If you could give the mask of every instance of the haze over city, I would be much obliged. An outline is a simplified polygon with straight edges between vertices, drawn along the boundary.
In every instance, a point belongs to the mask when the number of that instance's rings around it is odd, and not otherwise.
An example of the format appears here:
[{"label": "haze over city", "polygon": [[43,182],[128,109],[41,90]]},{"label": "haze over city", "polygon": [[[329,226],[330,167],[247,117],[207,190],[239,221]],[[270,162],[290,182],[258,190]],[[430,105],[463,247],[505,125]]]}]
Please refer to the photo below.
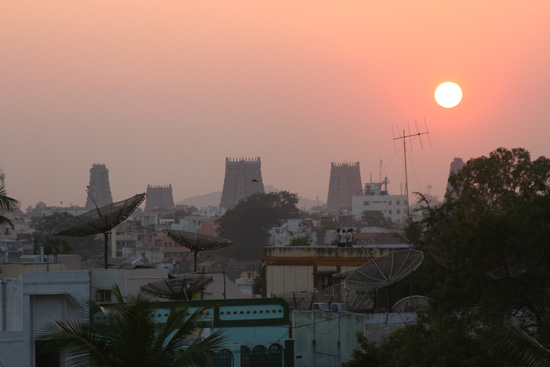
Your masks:
[{"label": "haze over city", "polygon": [[[395,127],[416,133],[415,118],[421,131],[429,131],[429,136],[413,142],[408,154],[410,191],[426,191],[429,184],[433,194],[443,196],[450,163],[455,156],[465,160],[487,154],[498,147],[529,149],[533,158],[550,154],[547,141],[550,134],[550,29],[548,25],[549,4],[541,1],[461,2],[396,1],[378,2],[290,2],[218,1],[202,2],[154,1],[80,2],[61,0],[42,2],[19,0],[0,4],[0,121],[0,167],[5,171],[7,192],[25,207],[43,201],[50,205],[84,205],[92,163],[104,163],[108,168],[114,201],[145,191],[148,184],[172,184],[175,200],[222,190],[226,157],[261,157],[264,184],[326,202],[331,162],[360,162],[363,183],[388,175],[390,193],[399,194],[405,181],[402,144],[393,142]],[[455,108],[443,108],[433,99],[436,87],[447,80],[461,86],[464,98]]]}]

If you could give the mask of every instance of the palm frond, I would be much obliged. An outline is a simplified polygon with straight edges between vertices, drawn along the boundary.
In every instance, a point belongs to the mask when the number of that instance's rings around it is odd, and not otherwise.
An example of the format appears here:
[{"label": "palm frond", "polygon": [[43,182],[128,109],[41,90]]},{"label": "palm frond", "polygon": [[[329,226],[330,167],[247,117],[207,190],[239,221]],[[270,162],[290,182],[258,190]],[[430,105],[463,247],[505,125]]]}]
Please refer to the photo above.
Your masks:
[{"label": "palm frond", "polygon": [[550,350],[546,348],[542,345],[534,338],[521,329],[518,325],[507,322],[500,327],[494,330],[493,334],[490,338],[490,342],[489,346],[498,358],[502,358],[503,362],[510,366],[531,367],[550,367]]}]

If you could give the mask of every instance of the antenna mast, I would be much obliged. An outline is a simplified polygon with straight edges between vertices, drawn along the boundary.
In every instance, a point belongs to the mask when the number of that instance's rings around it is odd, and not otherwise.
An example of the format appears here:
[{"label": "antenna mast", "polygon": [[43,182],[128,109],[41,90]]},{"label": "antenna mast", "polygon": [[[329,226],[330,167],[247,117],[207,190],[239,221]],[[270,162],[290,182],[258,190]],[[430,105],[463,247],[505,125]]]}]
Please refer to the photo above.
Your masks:
[{"label": "antenna mast", "polygon": [[[413,134],[410,133],[407,135],[404,128],[403,131],[403,135],[393,138],[394,142],[397,140],[403,140],[404,159],[405,175],[405,192],[407,200],[407,205],[406,209],[407,213],[407,225],[410,225],[411,218],[410,217],[410,208],[408,188],[408,178],[407,165],[406,144],[407,140],[417,136],[419,137],[421,143],[421,136],[429,133],[426,125],[426,131],[422,132],[418,131],[418,125],[415,119],[415,123],[417,128],[417,133]],[[431,141],[430,144],[431,146]],[[421,145],[422,147],[422,142]]]}]

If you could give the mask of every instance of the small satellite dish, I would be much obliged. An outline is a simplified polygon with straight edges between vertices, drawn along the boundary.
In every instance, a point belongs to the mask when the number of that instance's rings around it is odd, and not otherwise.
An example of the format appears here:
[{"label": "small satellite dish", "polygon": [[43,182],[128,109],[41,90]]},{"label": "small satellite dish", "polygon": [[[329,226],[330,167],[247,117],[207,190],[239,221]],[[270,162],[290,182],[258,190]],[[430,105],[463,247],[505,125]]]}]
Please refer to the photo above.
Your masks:
[{"label": "small satellite dish", "polygon": [[419,295],[414,295],[403,298],[395,303],[391,309],[391,312],[416,312],[416,311],[428,308],[430,303],[431,299],[427,297]]},{"label": "small satellite dish", "polygon": [[424,256],[422,252],[411,248],[404,250],[397,250],[383,256],[372,258],[363,265],[356,269],[345,279],[344,283],[347,290],[351,290],[359,292],[368,292],[385,288],[398,282],[414,272],[422,263]]},{"label": "small satellite dish", "polygon": [[233,241],[217,237],[204,235],[192,232],[177,230],[166,230],[163,232],[175,242],[191,250],[194,255],[194,272],[197,272],[197,255],[199,251],[213,250],[225,247],[230,245]]}]

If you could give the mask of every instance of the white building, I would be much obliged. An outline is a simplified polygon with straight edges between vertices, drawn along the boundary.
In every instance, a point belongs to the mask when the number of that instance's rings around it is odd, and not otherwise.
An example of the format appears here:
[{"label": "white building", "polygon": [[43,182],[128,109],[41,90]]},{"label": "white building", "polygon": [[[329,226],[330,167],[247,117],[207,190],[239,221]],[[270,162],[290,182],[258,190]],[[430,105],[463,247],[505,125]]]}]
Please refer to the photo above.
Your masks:
[{"label": "white building", "polygon": [[317,244],[317,236],[315,231],[313,231],[311,226],[303,226],[302,219],[289,219],[279,227],[274,227],[270,229],[270,237],[269,244],[272,246],[288,246],[293,238],[309,238],[312,245]]},{"label": "white building", "polygon": [[407,223],[407,217],[408,201],[406,195],[389,195],[387,189],[387,177],[384,182],[378,183],[366,183],[363,195],[352,197],[352,214],[358,219],[360,219],[364,211],[381,211],[385,218],[389,219],[395,224],[399,226],[403,225]]}]

